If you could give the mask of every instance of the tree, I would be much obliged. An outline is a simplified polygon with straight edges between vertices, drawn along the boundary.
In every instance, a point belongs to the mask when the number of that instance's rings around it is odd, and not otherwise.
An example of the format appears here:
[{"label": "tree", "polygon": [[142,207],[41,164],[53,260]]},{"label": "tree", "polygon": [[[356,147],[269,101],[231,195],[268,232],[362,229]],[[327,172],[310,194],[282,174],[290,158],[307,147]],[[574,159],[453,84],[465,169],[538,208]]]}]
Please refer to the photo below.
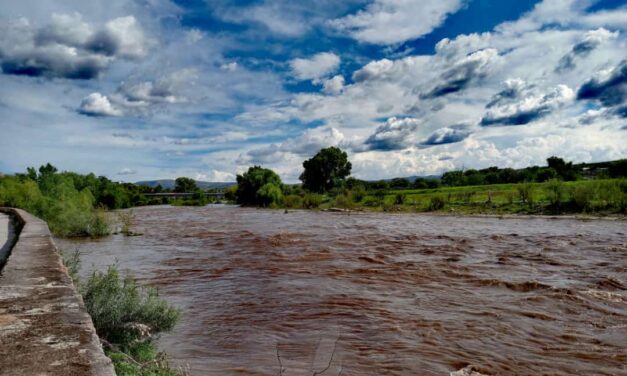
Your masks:
[{"label": "tree", "polygon": [[270,206],[273,204],[280,204],[283,200],[283,194],[280,186],[273,183],[267,183],[260,188],[257,192],[257,199],[258,203],[265,207]]},{"label": "tree", "polygon": [[563,180],[567,181],[576,180],[577,178],[577,172],[576,172],[572,162],[566,162],[561,158],[554,156],[547,158],[548,167],[554,169],[559,177]]},{"label": "tree", "polygon": [[392,188],[401,189],[405,189],[409,187],[410,185],[410,181],[404,178],[394,178],[390,183],[390,187]]},{"label": "tree", "polygon": [[[237,184],[236,199],[237,203],[244,205],[255,205],[268,206],[276,201],[269,201],[267,200],[282,199],[282,195],[281,191],[282,183],[280,178],[274,171],[258,166],[253,166],[248,169],[248,171],[241,175],[237,175]],[[275,187],[278,188],[280,195],[276,193]],[[271,184],[270,187],[266,185]]]},{"label": "tree", "polygon": [[181,193],[191,193],[195,192],[199,189],[198,188],[195,181],[193,179],[185,177],[180,177],[175,180],[175,185],[174,192]]},{"label": "tree", "polygon": [[350,175],[352,165],[348,160],[347,153],[336,147],[323,148],[312,158],[303,162],[304,171],[299,178],[303,183],[303,187],[309,191],[321,193],[340,186],[346,177]]}]

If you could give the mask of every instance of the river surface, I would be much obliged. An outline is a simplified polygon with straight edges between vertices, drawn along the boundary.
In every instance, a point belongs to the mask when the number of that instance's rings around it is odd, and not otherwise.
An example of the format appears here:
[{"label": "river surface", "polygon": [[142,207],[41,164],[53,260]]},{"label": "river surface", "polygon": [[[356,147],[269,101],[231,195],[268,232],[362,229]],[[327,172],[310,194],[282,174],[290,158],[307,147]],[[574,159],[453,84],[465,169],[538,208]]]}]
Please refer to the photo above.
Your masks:
[{"label": "river surface", "polygon": [[57,239],[58,246],[68,252],[80,246],[84,274],[118,261],[120,267],[144,282],[158,287],[162,296],[183,309],[183,318],[173,332],[162,335],[158,344],[176,364],[187,364],[192,375],[445,375],[470,365],[484,375],[627,375],[627,225],[626,221],[551,219],[509,219],[420,215],[411,214],[291,212],[212,206],[202,208],[150,207],[134,209],[133,230],[144,234],[136,237],[112,236],[99,240],[72,241]]}]

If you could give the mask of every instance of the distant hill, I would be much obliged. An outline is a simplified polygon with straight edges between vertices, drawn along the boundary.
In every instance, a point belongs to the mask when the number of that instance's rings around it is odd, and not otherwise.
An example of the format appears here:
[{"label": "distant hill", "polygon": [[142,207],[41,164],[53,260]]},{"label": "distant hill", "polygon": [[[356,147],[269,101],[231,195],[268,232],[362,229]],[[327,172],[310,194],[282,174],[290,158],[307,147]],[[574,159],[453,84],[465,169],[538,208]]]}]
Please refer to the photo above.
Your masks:
[{"label": "distant hill", "polygon": [[[411,182],[412,183],[417,179],[440,179],[441,177],[441,175],[430,175],[422,176],[412,175],[414,176],[400,177],[407,180]],[[393,178],[389,178],[391,179],[384,179],[382,180],[387,181],[389,182],[393,180]]]},{"label": "distant hill", "polygon": [[[137,185],[145,186],[153,188],[160,185],[165,189],[174,189],[175,185],[175,179],[162,179],[160,180],[141,181],[134,183]],[[202,189],[222,189],[227,188],[236,184],[235,182],[215,182],[195,181],[198,187]]]}]

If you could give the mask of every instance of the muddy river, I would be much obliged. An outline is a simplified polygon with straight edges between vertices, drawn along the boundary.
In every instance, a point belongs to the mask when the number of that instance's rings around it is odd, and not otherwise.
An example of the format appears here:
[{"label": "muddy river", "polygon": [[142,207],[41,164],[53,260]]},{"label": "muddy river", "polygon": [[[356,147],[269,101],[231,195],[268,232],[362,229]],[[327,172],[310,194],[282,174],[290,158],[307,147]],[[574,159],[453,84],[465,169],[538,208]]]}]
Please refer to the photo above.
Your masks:
[{"label": "muddy river", "polygon": [[184,310],[181,322],[172,332],[162,335],[158,343],[175,364],[188,365],[191,375],[446,375],[469,366],[486,375],[627,375],[627,225],[626,221],[551,219],[509,219],[373,213],[346,214],[305,211],[288,212],[212,206],[203,208],[149,207],[134,209],[133,230],[144,235],[132,237],[116,235],[100,240],[56,241],[63,250],[81,249],[84,274],[116,262],[143,282],[159,287],[161,295]]}]

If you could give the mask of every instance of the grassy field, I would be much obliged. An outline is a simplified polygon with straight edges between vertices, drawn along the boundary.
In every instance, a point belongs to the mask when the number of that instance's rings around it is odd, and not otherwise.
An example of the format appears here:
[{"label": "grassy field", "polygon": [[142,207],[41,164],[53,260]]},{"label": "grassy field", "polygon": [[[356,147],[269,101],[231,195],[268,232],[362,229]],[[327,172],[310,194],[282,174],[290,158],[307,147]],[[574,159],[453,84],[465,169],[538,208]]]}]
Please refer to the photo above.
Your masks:
[{"label": "grassy field", "polygon": [[570,182],[552,181],[543,183],[507,184],[455,187],[446,187],[434,189],[422,189],[390,190],[357,194],[350,192],[334,197],[324,197],[319,208],[325,209],[333,207],[379,211],[441,212],[467,214],[571,214],[618,215],[627,213],[627,179],[608,179],[606,180],[583,180]]}]

